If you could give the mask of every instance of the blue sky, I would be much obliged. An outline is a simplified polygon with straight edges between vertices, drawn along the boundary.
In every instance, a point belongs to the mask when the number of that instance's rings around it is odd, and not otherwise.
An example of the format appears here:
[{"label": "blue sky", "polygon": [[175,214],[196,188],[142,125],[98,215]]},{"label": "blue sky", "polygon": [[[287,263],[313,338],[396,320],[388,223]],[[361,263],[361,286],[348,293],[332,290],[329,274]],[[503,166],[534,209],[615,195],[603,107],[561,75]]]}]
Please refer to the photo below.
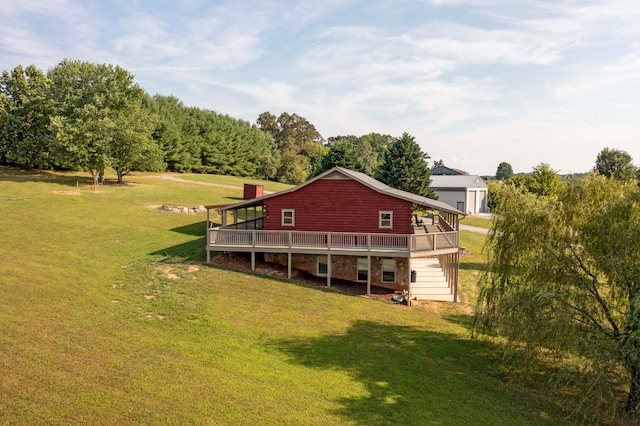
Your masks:
[{"label": "blue sky", "polygon": [[136,75],[136,81],[149,93],[173,94],[189,105],[213,110],[254,123],[260,113],[296,113],[308,119],[324,137],[375,132],[398,136],[405,132],[412,134],[432,159],[477,174],[494,174],[500,161],[510,162],[516,172],[527,172],[543,161],[562,173],[589,171],[599,151],[606,147],[625,149],[640,165],[640,4],[637,0],[553,0],[491,0],[243,1],[142,1],[0,0],[0,69],[33,64],[46,71],[65,58],[120,65]]}]

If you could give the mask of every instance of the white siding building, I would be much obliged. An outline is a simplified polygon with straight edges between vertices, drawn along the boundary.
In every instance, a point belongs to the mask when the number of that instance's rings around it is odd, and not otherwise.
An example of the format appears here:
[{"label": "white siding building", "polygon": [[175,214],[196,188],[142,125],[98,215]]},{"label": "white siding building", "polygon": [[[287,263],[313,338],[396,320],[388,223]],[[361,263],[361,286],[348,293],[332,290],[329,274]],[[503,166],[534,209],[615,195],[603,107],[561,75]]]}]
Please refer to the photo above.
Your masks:
[{"label": "white siding building", "polygon": [[439,200],[467,214],[488,213],[488,186],[480,176],[468,175],[431,175],[432,181],[430,187],[433,188]]}]

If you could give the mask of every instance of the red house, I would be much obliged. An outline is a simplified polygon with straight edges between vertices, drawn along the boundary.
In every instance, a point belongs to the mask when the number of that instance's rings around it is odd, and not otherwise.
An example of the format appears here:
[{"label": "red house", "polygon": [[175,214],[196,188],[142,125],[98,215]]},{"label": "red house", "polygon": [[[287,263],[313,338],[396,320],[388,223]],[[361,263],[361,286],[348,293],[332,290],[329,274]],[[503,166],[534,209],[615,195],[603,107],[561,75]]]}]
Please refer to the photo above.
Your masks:
[{"label": "red house", "polygon": [[[372,284],[394,290],[407,290],[410,301],[419,299],[457,301],[458,261],[458,221],[464,213],[444,203],[392,188],[364,174],[336,167],[292,189],[229,205],[207,206],[207,262],[211,251],[250,252],[254,271],[256,253],[263,253],[265,261],[287,265],[290,278],[293,267],[326,278],[329,287],[333,278],[366,283],[368,295]],[[412,213],[415,205],[434,211],[427,225]],[[210,209],[215,209],[221,214],[222,226],[215,227],[210,220]]]}]

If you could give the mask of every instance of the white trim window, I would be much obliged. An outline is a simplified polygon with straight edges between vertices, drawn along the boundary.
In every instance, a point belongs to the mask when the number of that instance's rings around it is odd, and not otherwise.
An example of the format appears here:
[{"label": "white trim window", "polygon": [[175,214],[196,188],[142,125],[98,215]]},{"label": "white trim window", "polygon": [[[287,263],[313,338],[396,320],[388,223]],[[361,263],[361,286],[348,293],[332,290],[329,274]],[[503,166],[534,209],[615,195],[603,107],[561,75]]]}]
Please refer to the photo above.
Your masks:
[{"label": "white trim window", "polygon": [[393,212],[391,211],[379,211],[379,228],[382,229],[392,229],[393,225]]},{"label": "white trim window", "polygon": [[295,226],[295,210],[293,209],[282,209],[282,219],[281,224],[284,228],[284,226],[288,226],[292,227]]},{"label": "white trim window", "polygon": [[396,283],[396,259],[391,259],[383,258],[382,261],[382,282],[389,283]]},{"label": "white trim window", "polygon": [[369,268],[368,263],[368,259],[366,258],[357,258],[357,281],[360,282],[367,282],[368,280],[368,270]]},{"label": "white trim window", "polygon": [[317,256],[317,275],[322,276],[326,276],[328,273],[328,257],[325,255],[321,255]]}]

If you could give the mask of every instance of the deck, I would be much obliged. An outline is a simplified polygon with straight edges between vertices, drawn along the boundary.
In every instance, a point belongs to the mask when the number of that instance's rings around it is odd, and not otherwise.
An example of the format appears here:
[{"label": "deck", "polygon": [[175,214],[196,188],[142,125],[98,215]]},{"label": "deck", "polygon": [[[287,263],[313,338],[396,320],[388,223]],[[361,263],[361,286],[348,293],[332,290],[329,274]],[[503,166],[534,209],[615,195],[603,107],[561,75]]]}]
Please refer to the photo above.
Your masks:
[{"label": "deck", "polygon": [[369,255],[403,257],[421,257],[456,252],[458,248],[458,231],[415,234],[386,234],[280,231],[210,228],[207,233],[207,251],[263,252],[289,252],[313,254],[356,255]]}]

